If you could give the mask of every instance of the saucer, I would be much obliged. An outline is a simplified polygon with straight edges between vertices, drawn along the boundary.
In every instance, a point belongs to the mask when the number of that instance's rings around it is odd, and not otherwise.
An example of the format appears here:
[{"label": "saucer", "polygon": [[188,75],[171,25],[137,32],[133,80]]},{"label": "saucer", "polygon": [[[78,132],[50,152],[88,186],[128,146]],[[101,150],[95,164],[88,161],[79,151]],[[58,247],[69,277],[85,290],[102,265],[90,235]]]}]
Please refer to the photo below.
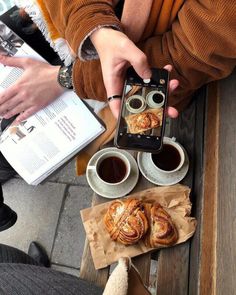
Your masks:
[{"label": "saucer", "polygon": [[114,147],[110,147],[101,150],[95,154],[94,155],[90,160],[88,164],[88,166],[93,166],[100,155],[101,155],[106,152],[111,151],[118,151],[123,154],[127,157],[131,165],[131,172],[129,177],[123,183],[112,186],[107,185],[102,182],[97,176],[94,170],[90,169],[86,169],[86,174],[87,180],[90,186],[93,190],[93,191],[99,195],[104,197],[113,199],[114,198],[124,197],[126,195],[130,192],[131,192],[137,183],[139,176],[139,170],[136,162],[132,155],[126,151],[118,149]]},{"label": "saucer", "polygon": [[184,151],[185,155],[185,161],[181,169],[175,172],[167,174],[157,171],[152,165],[148,156],[149,153],[141,152],[138,153],[137,158],[138,165],[141,172],[144,177],[149,181],[157,185],[164,186],[173,185],[179,183],[186,175],[188,171],[189,167],[189,159],[186,150],[182,147]]}]

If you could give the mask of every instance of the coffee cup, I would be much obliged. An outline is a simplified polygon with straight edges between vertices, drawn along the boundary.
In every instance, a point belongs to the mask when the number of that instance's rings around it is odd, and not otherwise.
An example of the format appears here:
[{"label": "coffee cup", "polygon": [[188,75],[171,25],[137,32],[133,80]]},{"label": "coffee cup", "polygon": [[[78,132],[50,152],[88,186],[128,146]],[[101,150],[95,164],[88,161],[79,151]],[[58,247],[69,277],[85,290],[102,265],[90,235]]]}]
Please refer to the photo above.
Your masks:
[{"label": "coffee cup", "polygon": [[101,182],[102,182],[107,185],[112,186],[121,184],[126,181],[129,176],[131,172],[131,167],[130,163],[128,159],[125,155],[118,151],[108,151],[99,156],[94,165],[91,165],[87,166],[87,169],[92,169],[95,171],[97,178],[99,178]]},{"label": "coffee cup", "polygon": [[165,96],[163,92],[158,90],[152,90],[154,91],[150,91],[147,95],[146,97],[147,101],[147,105],[148,104],[150,108],[161,108],[164,104],[165,100]]},{"label": "coffee cup", "polygon": [[150,153],[149,155],[149,159],[152,166],[158,172],[165,173],[163,174],[168,174],[173,173],[178,171],[183,167],[185,160],[185,154],[183,149],[181,145],[174,140],[176,139],[172,138],[164,137],[163,142],[163,146],[162,150],[158,154],[154,154]]},{"label": "coffee cup", "polygon": [[146,106],[146,102],[144,98],[140,95],[131,95],[126,101],[126,107],[129,112],[134,113],[139,113],[145,110]]}]

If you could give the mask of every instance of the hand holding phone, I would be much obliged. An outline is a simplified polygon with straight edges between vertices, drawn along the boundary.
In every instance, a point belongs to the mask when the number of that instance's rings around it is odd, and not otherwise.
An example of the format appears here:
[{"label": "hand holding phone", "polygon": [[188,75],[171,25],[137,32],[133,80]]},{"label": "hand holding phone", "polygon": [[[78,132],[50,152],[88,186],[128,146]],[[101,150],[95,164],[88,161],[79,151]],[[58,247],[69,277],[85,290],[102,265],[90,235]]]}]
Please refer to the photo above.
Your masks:
[{"label": "hand holding phone", "polygon": [[122,105],[118,121],[118,125],[115,137],[115,144],[118,148],[131,149],[148,152],[156,153],[160,151],[162,147],[162,142],[164,134],[165,124],[165,116],[167,103],[169,75],[168,70],[152,68],[152,76],[150,80],[144,80],[136,74],[133,68],[129,68],[127,72],[127,78],[124,87],[122,99]]}]

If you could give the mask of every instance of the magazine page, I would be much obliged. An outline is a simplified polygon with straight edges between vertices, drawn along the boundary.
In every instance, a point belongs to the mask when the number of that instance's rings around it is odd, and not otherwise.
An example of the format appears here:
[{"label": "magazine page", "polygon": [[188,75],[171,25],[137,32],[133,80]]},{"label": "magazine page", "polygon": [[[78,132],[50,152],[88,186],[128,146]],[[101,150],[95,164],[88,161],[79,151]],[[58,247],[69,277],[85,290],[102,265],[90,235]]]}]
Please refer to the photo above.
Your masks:
[{"label": "magazine page", "polygon": [[[1,134],[0,141],[0,150],[19,175],[23,177],[28,184],[38,184],[56,169],[88,144],[104,131],[104,127],[97,119],[78,96],[73,91],[69,90],[48,106],[26,120],[17,125],[13,123]],[[44,60],[16,35],[4,24],[0,21],[0,53],[17,56],[26,56]],[[21,69],[4,66],[0,64],[0,91],[5,89],[11,85],[22,73]]]},{"label": "magazine page", "polygon": [[80,150],[105,130],[101,124],[88,109],[86,105],[79,99],[73,91],[67,91],[54,102],[25,121],[23,121],[18,125],[12,124],[7,130],[3,132],[0,138],[0,150],[9,162],[22,177],[29,183],[34,183],[38,178],[43,179],[57,167],[62,164],[63,159],[67,159],[67,157]]}]

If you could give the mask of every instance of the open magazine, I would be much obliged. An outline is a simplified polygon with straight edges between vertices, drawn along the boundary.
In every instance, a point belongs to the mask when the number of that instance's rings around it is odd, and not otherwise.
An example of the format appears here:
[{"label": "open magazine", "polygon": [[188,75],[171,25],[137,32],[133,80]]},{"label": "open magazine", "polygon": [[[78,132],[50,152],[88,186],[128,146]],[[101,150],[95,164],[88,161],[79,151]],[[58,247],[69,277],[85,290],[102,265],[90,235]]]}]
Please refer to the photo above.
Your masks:
[{"label": "open magazine", "polygon": [[[78,96],[72,91],[68,90],[49,105],[26,120],[17,125],[13,122],[0,136],[0,149],[2,153],[7,160],[22,178],[29,184],[36,185],[40,183],[54,171],[71,158],[102,133],[106,130],[102,124]],[[2,22],[0,20],[0,54],[4,54],[12,56],[31,57],[40,60],[45,60],[38,54]],[[0,92],[4,90],[8,87],[22,75],[23,69],[7,67],[0,64]]]}]

